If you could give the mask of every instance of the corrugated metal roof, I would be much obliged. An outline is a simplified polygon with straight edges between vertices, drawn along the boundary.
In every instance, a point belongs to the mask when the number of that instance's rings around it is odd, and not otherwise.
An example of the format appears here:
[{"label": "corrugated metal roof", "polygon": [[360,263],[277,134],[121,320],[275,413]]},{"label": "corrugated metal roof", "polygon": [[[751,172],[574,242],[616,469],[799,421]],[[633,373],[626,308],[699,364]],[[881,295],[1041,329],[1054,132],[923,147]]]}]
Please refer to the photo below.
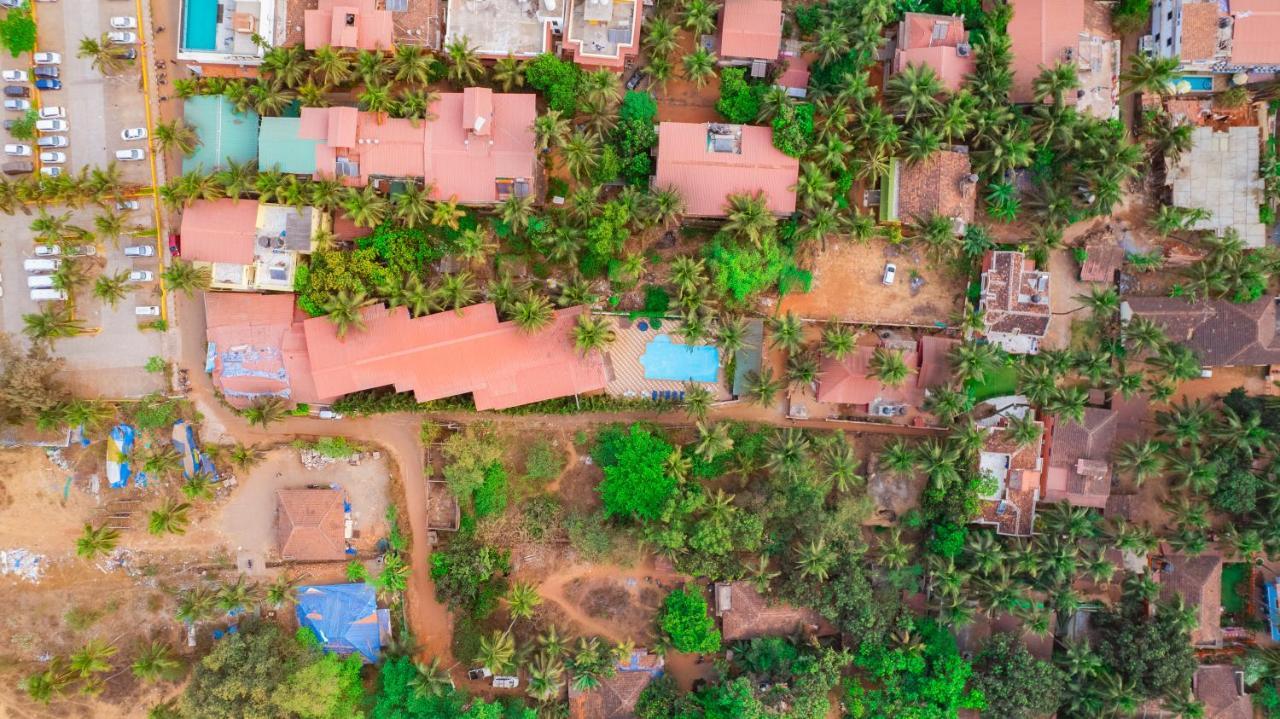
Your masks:
[{"label": "corrugated metal roof", "polygon": [[[1011,39],[1014,76],[1011,98],[1014,103],[1029,103],[1034,100],[1033,83],[1042,66],[1051,67],[1066,59],[1065,50],[1077,48],[1080,41],[1079,35],[1085,29],[1084,0],[1012,0],[1013,16],[1008,26],[1008,33]],[[1074,104],[1076,95],[1068,92],[1068,104]]]},{"label": "corrugated metal roof", "polygon": [[377,10],[375,0],[319,0],[319,8],[304,11],[304,41],[306,49],[313,50],[326,45],[337,47],[369,50],[378,49],[388,50],[394,47],[394,30],[393,17],[390,10]]},{"label": "corrugated metal roof", "polygon": [[195,201],[183,211],[181,227],[183,257],[189,260],[221,263],[252,264],[258,206],[256,202],[249,200],[220,199]]},{"label": "corrugated metal roof", "polygon": [[728,58],[756,58],[772,61],[777,59],[781,50],[783,14],[781,0],[727,0],[721,12],[720,45],[720,56]]},{"label": "corrugated metal roof", "polygon": [[684,199],[687,214],[694,216],[724,217],[726,198],[729,194],[763,192],[770,210],[777,214],[789,214],[795,211],[796,201],[794,187],[798,177],[799,161],[780,152],[772,145],[772,129],[764,127],[741,126],[740,152],[716,152],[711,150],[708,124],[663,122],[660,126],[655,186],[676,188]]}]

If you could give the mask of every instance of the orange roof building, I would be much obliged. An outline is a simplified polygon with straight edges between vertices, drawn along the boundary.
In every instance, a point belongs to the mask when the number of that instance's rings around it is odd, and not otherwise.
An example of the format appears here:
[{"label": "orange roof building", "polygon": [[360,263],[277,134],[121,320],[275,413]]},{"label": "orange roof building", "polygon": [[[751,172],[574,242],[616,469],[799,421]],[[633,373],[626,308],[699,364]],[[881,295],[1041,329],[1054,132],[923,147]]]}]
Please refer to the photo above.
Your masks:
[{"label": "orange roof building", "polygon": [[1029,407],[1007,409],[1005,414],[998,414],[982,423],[985,433],[984,442],[979,455],[979,472],[990,481],[994,481],[994,490],[986,494],[980,493],[979,500],[980,514],[972,523],[994,526],[998,534],[1009,536],[1030,536],[1034,528],[1036,505],[1040,498],[1040,487],[1043,468],[1043,424],[1037,422],[1041,427],[1041,436],[1032,444],[1020,445],[1013,441],[1008,428],[1008,415],[1017,412],[1033,412]]},{"label": "orange roof building", "polygon": [[276,491],[277,503],[276,523],[278,547],[282,560],[304,562],[339,561],[347,559],[345,537],[345,497],[339,489],[282,489]]},{"label": "orange roof building", "polygon": [[382,117],[350,107],[302,108],[299,137],[316,141],[316,178],[337,177],[347,185],[362,186],[376,179],[423,178],[441,200],[454,197],[463,204],[495,204],[512,195],[523,196],[533,193],[539,170],[532,124],[536,114],[534,94],[505,94],[474,86],[461,93],[444,93],[430,109],[437,119],[416,124],[408,120]]},{"label": "orange roof building", "polygon": [[313,50],[325,46],[340,48],[368,50],[390,50],[394,48],[394,29],[392,11],[377,9],[375,0],[319,0],[319,8],[306,10],[304,14],[304,41],[306,49]]},{"label": "orange roof building", "polygon": [[897,42],[893,60],[892,71],[896,74],[909,65],[928,66],[934,70],[948,91],[955,92],[961,88],[967,75],[972,73],[975,61],[962,17],[921,13],[905,13],[898,27]]},{"label": "orange roof building", "polygon": [[183,211],[180,231],[182,239],[182,257],[188,260],[215,263],[251,264],[254,260],[254,244],[257,233],[258,203],[250,201],[238,201],[225,199],[194,202]]},{"label": "orange roof building", "polygon": [[897,388],[884,385],[869,372],[876,345],[860,345],[842,359],[825,358],[820,368],[816,399],[822,403],[849,405],[871,412],[874,405],[906,405],[920,408],[929,390],[947,384],[951,373],[949,353],[959,341],[951,338],[927,335],[920,338],[913,347],[897,347],[911,373],[906,382]]},{"label": "orange roof building", "polygon": [[1280,6],[1272,0],[1232,0],[1228,3],[1217,0],[1155,0],[1152,9],[1151,47],[1158,56],[1166,58],[1179,58],[1181,70],[1220,73],[1253,72],[1274,72],[1280,69],[1280,49],[1275,42],[1280,35]]},{"label": "orange roof building", "polygon": [[1011,45],[1014,76],[1011,101],[1023,104],[1035,102],[1033,84],[1041,69],[1064,63],[1076,66],[1079,89],[1065,96],[1064,101],[1081,112],[1102,119],[1118,118],[1120,48],[1119,41],[1092,31],[1086,24],[1085,0],[1011,0],[1013,16],[1008,26]]},{"label": "orange roof building", "polygon": [[659,135],[655,187],[674,187],[684,199],[687,215],[701,217],[725,217],[726,199],[729,195],[763,193],[769,209],[777,215],[791,214],[796,208],[795,185],[798,179],[799,161],[782,153],[773,146],[771,128],[728,124],[662,122],[659,127]]},{"label": "orange roof building", "polygon": [[275,396],[296,402],[315,403],[322,401],[312,382],[309,357],[302,328],[302,315],[296,311],[293,294],[263,294],[208,292],[204,294],[208,348],[206,366],[215,387],[232,406],[244,408],[260,397]]},{"label": "orange roof building", "polygon": [[362,311],[366,329],[348,334],[344,341],[338,338],[333,323],[324,317],[308,318],[303,324],[316,392],[329,398],[361,390],[391,386],[398,392],[413,392],[420,402],[471,393],[477,410],[503,409],[544,400],[604,390],[606,379],[603,360],[596,352],[585,356],[574,349],[569,331],[583,307],[558,310],[550,326],[531,335],[510,322],[499,322],[494,304],[486,303],[463,308],[460,312],[444,312],[411,319],[406,308],[367,307]]},{"label": "orange roof building", "polygon": [[718,55],[722,61],[742,63],[760,60],[771,62],[777,60],[781,51],[783,16],[781,0],[726,0],[720,14],[720,24],[718,29],[719,49]]}]

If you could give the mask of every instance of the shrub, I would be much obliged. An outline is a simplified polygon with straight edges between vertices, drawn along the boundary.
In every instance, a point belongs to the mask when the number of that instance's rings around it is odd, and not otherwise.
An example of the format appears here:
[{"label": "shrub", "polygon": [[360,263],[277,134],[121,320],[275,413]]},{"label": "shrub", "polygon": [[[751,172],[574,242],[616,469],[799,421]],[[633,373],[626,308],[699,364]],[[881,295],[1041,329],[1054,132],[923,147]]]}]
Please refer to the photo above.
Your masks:
[{"label": "shrub", "polygon": [[745,68],[730,67],[721,70],[721,83],[720,96],[715,109],[731,123],[746,123],[753,122],[759,117],[762,86],[747,82]]},{"label": "shrub", "polygon": [[550,109],[558,111],[570,118],[575,114],[579,99],[579,87],[583,73],[575,63],[563,60],[551,54],[542,54],[525,64],[525,78],[528,85],[542,94]]},{"label": "shrub", "polygon": [[656,116],[657,112],[656,102],[652,95],[646,92],[634,91],[628,91],[621,104],[619,112],[621,121],[637,121],[651,124]]},{"label": "shrub", "polygon": [[808,102],[785,106],[773,120],[773,144],[778,150],[791,157],[800,157],[807,153],[812,143],[814,134],[814,108]]},{"label": "shrub", "polygon": [[709,615],[706,601],[699,593],[678,589],[668,594],[664,602],[659,619],[660,629],[670,640],[673,647],[678,651],[689,653],[711,653],[719,651],[721,643],[720,632],[715,629],[715,620]]},{"label": "shrub", "polygon": [[152,373],[157,373],[164,372],[168,365],[167,361],[161,356],[150,356],[144,366],[145,371]]},{"label": "shrub", "polygon": [[22,140],[33,140],[36,136],[35,124],[38,119],[38,113],[34,110],[30,110],[23,115],[20,119],[16,120],[10,129],[10,133],[15,139]]},{"label": "shrub", "polygon": [[570,545],[586,562],[598,562],[606,560],[612,553],[614,548],[614,533],[599,513],[574,513],[565,518],[565,527]]},{"label": "shrub", "polygon": [[508,485],[506,472],[501,463],[495,463],[486,468],[483,482],[474,492],[472,497],[473,507],[478,519],[503,513],[506,509],[508,501]]},{"label": "shrub", "polygon": [[564,468],[565,460],[564,454],[548,440],[536,440],[529,448],[525,458],[525,476],[538,482],[543,482],[553,479],[558,476]]},{"label": "shrub", "polygon": [[345,459],[358,452],[359,448],[345,437],[325,437],[318,440],[311,446],[313,450],[323,456],[334,459]]},{"label": "shrub", "polygon": [[23,53],[30,52],[35,49],[37,29],[29,9],[25,8],[11,8],[0,22],[0,43],[10,51],[12,56],[16,58]]},{"label": "shrub", "polygon": [[637,424],[633,424],[625,434],[619,427],[613,427],[601,433],[593,457],[604,473],[604,478],[598,487],[603,499],[605,515],[613,517],[629,517],[650,520],[657,519],[676,488],[676,481],[665,473],[664,462],[674,449],[666,440]]}]

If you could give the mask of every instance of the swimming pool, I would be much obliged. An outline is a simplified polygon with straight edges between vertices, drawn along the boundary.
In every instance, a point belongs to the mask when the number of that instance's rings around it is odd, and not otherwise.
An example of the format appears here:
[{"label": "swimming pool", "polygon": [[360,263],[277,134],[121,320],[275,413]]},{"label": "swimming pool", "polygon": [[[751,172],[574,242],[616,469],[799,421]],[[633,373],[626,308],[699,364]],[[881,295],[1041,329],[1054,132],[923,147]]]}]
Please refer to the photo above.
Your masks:
[{"label": "swimming pool", "polygon": [[218,0],[185,0],[184,7],[182,49],[194,51],[213,51],[217,49],[216,39],[218,19]]},{"label": "swimming pool", "polygon": [[1189,75],[1179,77],[1174,80],[1175,87],[1179,84],[1185,82],[1189,87],[1191,92],[1211,92],[1213,89],[1213,79],[1211,76]]},{"label": "swimming pool", "polygon": [[646,379],[654,380],[687,381],[711,383],[717,381],[719,368],[719,353],[717,348],[713,346],[679,344],[672,342],[669,336],[662,333],[649,342],[640,358],[640,362],[644,368]]}]

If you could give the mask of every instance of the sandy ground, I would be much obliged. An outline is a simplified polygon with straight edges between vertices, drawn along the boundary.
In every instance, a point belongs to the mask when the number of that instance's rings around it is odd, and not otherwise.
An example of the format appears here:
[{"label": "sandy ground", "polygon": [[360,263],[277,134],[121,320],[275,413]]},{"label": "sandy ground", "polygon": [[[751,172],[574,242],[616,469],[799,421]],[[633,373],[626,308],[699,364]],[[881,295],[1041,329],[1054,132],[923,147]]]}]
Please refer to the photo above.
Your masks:
[{"label": "sandy ground", "polygon": [[1046,349],[1061,349],[1070,347],[1071,337],[1071,327],[1074,322],[1088,319],[1089,311],[1083,310],[1084,304],[1077,298],[1082,295],[1088,295],[1091,288],[1105,286],[1100,283],[1083,282],[1079,280],[1079,268],[1069,250],[1058,250],[1051,253],[1049,267],[1051,275],[1050,290],[1050,299],[1052,315],[1044,343]]}]

